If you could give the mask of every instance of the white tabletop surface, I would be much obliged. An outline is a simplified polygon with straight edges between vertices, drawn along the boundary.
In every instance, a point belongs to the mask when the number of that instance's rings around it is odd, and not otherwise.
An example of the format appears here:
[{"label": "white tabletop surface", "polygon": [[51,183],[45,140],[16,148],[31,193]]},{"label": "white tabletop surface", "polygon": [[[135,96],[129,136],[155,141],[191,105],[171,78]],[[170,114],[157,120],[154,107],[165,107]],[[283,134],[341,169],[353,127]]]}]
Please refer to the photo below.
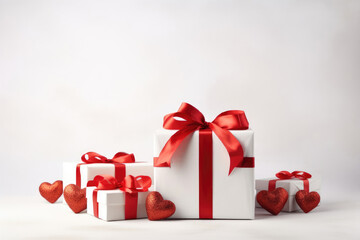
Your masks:
[{"label": "white tabletop surface", "polygon": [[256,209],[256,220],[177,220],[151,221],[144,219],[123,221],[107,222],[98,219],[85,213],[75,214],[65,205],[61,203],[50,204],[40,197],[0,197],[0,240],[15,239],[45,239],[49,240],[64,239],[170,239],[229,239],[321,239],[360,239],[360,205],[359,196],[343,199],[327,201],[324,200],[318,208],[307,214],[299,212],[293,213],[281,213],[277,216],[273,216],[262,209]]}]

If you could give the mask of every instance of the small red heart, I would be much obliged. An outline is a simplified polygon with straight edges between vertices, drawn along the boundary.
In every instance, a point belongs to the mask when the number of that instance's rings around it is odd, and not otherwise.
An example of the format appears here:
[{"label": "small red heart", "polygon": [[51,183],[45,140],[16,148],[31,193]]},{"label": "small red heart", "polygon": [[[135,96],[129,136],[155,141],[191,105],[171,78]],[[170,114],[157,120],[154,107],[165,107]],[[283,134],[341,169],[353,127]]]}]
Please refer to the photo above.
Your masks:
[{"label": "small red heart", "polygon": [[69,207],[71,208],[74,213],[79,213],[86,209],[87,208],[86,189],[87,188],[79,189],[81,188],[73,184],[70,184],[66,186],[64,190],[64,198]]},{"label": "small red heart", "polygon": [[301,209],[306,213],[310,212],[312,210],[316,207],[317,207],[320,201],[320,195],[316,192],[310,192],[310,193],[304,190],[301,190],[297,192],[295,196],[296,201]]},{"label": "small red heart", "polygon": [[168,200],[164,200],[162,196],[159,192],[154,191],[149,193],[146,199],[146,209],[149,221],[150,220],[158,220],[165,219],[169,217],[175,213],[176,208],[174,203]]},{"label": "small red heart", "polygon": [[283,208],[288,199],[288,192],[283,188],[279,187],[272,191],[268,191],[264,190],[259,192],[256,197],[258,203],[266,210],[272,214],[275,215],[279,214],[279,213]]},{"label": "small red heart", "polygon": [[47,182],[43,182],[39,187],[39,191],[42,197],[44,197],[48,202],[52,203],[56,202],[63,192],[63,183],[61,180],[57,180],[59,181],[56,181],[52,184],[51,184]]}]

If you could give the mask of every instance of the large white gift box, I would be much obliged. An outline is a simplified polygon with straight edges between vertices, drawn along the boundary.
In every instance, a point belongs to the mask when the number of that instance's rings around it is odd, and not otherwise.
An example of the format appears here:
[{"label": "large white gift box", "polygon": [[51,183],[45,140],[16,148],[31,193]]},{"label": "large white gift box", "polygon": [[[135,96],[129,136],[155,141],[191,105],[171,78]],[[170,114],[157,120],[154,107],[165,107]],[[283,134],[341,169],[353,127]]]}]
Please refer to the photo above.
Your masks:
[{"label": "large white gift box", "polygon": [[[295,196],[297,192],[304,189],[304,181],[300,179],[296,178],[289,179],[278,179],[276,183],[275,189],[280,187],[285,189],[288,193],[288,199],[283,208],[282,211],[287,212],[291,212],[301,210],[296,201]],[[321,184],[321,178],[315,175],[307,179],[309,183],[309,190],[310,192],[314,191],[320,194]],[[256,179],[256,185],[255,183],[256,190],[256,194],[261,191],[269,189],[269,181],[277,179],[276,176],[273,178]],[[261,207],[256,200],[256,207]]]},{"label": "large white gift box", "polygon": [[[165,199],[171,200],[176,206],[176,212],[170,218],[188,218],[193,219],[200,218],[199,213],[201,207],[199,197],[199,131],[195,131],[184,139],[176,150],[171,159],[171,167],[154,167],[154,179],[155,190],[161,193]],[[255,200],[254,175],[254,166],[240,167],[236,167],[229,176],[230,159],[227,151],[223,144],[215,134],[212,134],[212,156],[213,160],[212,181],[212,218],[217,219],[254,219]],[[254,132],[250,129],[245,130],[230,130],[231,134],[240,142],[244,152],[244,160],[254,160]],[[177,132],[174,130],[162,130],[156,131],[154,145],[154,156],[158,157],[164,146],[171,136]]]}]

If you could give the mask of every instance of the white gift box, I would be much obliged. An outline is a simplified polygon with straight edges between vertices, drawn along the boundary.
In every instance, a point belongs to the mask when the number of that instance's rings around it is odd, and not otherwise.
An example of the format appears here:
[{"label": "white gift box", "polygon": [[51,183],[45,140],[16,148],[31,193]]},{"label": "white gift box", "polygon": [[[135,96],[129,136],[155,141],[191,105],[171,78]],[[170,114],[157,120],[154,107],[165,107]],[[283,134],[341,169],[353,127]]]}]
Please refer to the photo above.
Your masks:
[{"label": "white gift box", "polygon": [[[296,201],[295,197],[296,193],[300,190],[304,190],[304,181],[296,178],[291,178],[293,179],[288,179],[280,180],[276,181],[276,186],[275,188],[281,187],[285,189],[288,193],[289,196],[287,201],[282,210],[283,211],[287,212],[291,212],[299,210],[301,210]],[[315,191],[319,193],[320,195],[321,183],[321,178],[318,176],[312,176],[312,177],[308,179],[309,183],[309,190],[310,192]],[[278,179],[275,177],[273,178],[257,179],[256,182],[256,194],[261,191],[264,190],[268,190],[269,185],[269,181],[271,180]],[[256,207],[261,207],[258,203],[256,200]]]},{"label": "white gift box", "polygon": [[[171,162],[171,167],[154,167],[155,190],[161,193],[165,199],[171,200],[176,206],[176,212],[170,218],[199,218],[199,130],[185,138],[173,155]],[[217,136],[213,132],[213,193],[212,200],[213,204],[212,213],[214,219],[254,219],[255,200],[254,175],[254,168],[235,168],[229,176],[230,160],[227,150]],[[244,157],[254,157],[254,132],[248,128],[248,130],[230,131],[241,144],[244,151]],[[176,130],[167,130],[161,129],[156,132],[154,144],[154,156],[158,157],[163,147]]]},{"label": "white gift box", "polygon": [[[112,190],[98,190],[97,194],[98,210],[98,218],[102,219],[106,221],[125,220],[125,193],[119,189]],[[153,190],[153,186],[146,192],[138,192],[137,209],[137,218],[147,218],[146,208],[145,201],[146,203],[146,198],[149,192]],[[87,213],[94,216],[93,192],[97,187],[86,187],[87,207]]]},{"label": "white gift box", "polygon": [[[85,188],[88,181],[93,180],[96,175],[108,175],[115,176],[115,165],[110,163],[93,163],[91,164],[84,164],[80,165],[81,184],[81,188]],[[140,175],[145,175],[151,177],[152,180],[154,176],[154,172],[152,163],[144,162],[136,162],[134,163],[121,163],[125,165],[125,172],[124,176],[129,175],[137,176]],[[79,163],[73,162],[63,162],[63,188],[70,184],[76,184],[76,168]],[[65,201],[62,202],[65,203]]]}]

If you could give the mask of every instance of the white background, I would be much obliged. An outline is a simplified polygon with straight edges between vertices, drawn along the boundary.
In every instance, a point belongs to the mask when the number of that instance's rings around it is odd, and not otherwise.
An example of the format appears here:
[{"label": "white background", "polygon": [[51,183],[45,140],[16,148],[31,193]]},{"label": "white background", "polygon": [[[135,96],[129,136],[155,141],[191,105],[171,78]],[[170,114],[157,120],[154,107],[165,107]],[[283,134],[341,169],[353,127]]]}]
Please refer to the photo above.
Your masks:
[{"label": "white background", "polygon": [[88,151],[95,151],[109,157],[118,151],[134,152],[138,161],[152,161],[153,132],[162,126],[162,119],[165,114],[176,111],[182,101],[186,101],[199,108],[210,122],[219,112],[231,109],[241,109],[246,112],[251,128],[255,130],[256,177],[268,177],[281,170],[303,170],[323,175],[323,202],[335,196],[349,200],[348,192],[359,193],[360,147],[360,93],[360,2],[348,0],[262,1],[202,1],[198,0],[108,1],[9,1],[0,0],[0,152],[1,156],[0,181],[0,197],[37,195],[40,182],[61,179],[62,161],[79,161],[82,154]]}]

